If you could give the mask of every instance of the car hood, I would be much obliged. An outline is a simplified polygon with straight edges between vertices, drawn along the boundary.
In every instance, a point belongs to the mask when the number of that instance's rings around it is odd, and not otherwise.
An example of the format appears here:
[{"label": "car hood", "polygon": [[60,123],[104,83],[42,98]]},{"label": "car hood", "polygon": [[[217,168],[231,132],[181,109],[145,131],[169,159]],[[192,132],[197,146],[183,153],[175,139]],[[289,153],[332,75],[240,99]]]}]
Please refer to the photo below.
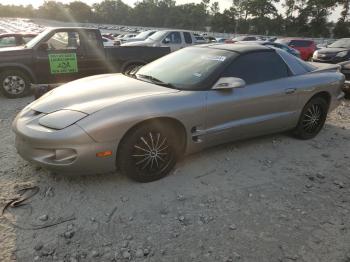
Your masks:
[{"label": "car hood", "polygon": [[30,107],[33,110],[44,113],[51,113],[63,109],[79,111],[87,114],[91,114],[104,108],[122,102],[147,96],[157,95],[176,92],[179,90],[171,89],[125,76],[121,74],[109,74],[107,75],[99,75],[80,79],[58,87],[31,104]]},{"label": "car hood", "polygon": [[338,53],[343,51],[347,51],[350,49],[342,48],[323,48],[319,50],[318,49],[318,53],[323,54],[331,54]]},{"label": "car hood", "polygon": [[18,46],[14,47],[6,47],[0,48],[0,57],[7,56],[15,56],[13,55],[19,56],[27,54],[29,54],[33,51],[30,49],[24,48],[24,46]]}]

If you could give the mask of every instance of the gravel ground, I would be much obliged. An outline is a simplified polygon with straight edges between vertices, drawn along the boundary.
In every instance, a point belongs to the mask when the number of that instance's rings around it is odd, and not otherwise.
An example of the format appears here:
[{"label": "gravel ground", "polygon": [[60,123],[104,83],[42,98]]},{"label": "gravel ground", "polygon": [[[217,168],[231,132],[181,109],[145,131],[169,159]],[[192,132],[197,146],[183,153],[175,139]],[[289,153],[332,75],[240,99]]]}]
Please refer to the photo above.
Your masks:
[{"label": "gravel ground", "polygon": [[[221,146],[188,157],[179,164],[171,175],[159,181],[147,184],[136,183],[118,174],[71,177],[51,174],[22,160],[16,153],[14,146],[14,135],[11,131],[11,122],[20,109],[30,102],[31,98],[9,100],[0,97],[0,207],[17,196],[20,189],[30,186],[39,186],[39,193],[28,200],[27,205],[10,209],[0,220],[0,261],[205,261],[250,261],[269,262],[278,261],[343,262],[350,261],[350,169],[349,164],[350,150],[350,102],[346,101],[329,117],[326,127],[317,138],[309,141],[300,141],[283,134],[259,138]],[[48,225],[58,221],[58,225],[36,230],[33,226]]]}]

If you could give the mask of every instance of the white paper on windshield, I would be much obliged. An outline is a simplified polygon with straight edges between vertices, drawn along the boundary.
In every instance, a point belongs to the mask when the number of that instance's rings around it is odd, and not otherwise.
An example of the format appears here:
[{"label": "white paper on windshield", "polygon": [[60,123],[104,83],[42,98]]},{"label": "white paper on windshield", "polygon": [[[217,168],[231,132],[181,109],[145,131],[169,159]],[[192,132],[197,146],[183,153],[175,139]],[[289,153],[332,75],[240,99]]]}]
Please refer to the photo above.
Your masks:
[{"label": "white paper on windshield", "polygon": [[205,60],[218,61],[223,62],[227,59],[226,58],[225,56],[215,56],[205,55],[207,56],[202,56],[201,59]]}]

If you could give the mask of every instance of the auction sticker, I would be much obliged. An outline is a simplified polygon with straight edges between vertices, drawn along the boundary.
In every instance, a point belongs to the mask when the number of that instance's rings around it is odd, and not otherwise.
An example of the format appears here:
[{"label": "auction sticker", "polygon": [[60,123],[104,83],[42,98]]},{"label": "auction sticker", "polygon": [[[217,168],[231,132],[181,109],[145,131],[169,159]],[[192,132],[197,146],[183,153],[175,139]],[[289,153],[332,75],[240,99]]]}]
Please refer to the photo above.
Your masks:
[{"label": "auction sticker", "polygon": [[51,74],[74,73],[78,72],[77,58],[75,53],[62,53],[60,54],[49,54],[49,58]]},{"label": "auction sticker", "polygon": [[216,61],[224,62],[226,59],[226,57],[224,56],[216,56],[207,55],[200,57],[205,60],[209,60]]}]

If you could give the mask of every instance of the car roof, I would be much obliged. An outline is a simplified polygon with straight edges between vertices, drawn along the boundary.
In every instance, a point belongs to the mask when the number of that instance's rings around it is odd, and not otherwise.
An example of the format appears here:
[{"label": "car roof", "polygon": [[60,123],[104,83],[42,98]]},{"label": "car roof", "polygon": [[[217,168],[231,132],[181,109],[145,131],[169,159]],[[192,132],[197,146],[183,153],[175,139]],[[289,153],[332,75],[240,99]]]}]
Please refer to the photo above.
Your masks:
[{"label": "car roof", "polygon": [[165,29],[161,30],[155,30],[158,32],[187,32],[192,33],[194,32],[189,30],[175,29]]},{"label": "car roof", "polygon": [[261,51],[275,51],[272,48],[257,44],[240,44],[236,43],[238,44],[211,44],[201,45],[201,47],[205,47],[209,48],[216,49],[224,50],[238,53],[242,54],[247,53]]},{"label": "car roof", "polygon": [[25,32],[21,32],[19,33],[8,33],[0,34],[1,37],[6,36],[35,36],[39,34],[35,33]]},{"label": "car roof", "polygon": [[281,40],[297,41],[307,41],[314,42],[314,40],[301,38],[294,38],[290,37],[288,38],[282,38]]}]

